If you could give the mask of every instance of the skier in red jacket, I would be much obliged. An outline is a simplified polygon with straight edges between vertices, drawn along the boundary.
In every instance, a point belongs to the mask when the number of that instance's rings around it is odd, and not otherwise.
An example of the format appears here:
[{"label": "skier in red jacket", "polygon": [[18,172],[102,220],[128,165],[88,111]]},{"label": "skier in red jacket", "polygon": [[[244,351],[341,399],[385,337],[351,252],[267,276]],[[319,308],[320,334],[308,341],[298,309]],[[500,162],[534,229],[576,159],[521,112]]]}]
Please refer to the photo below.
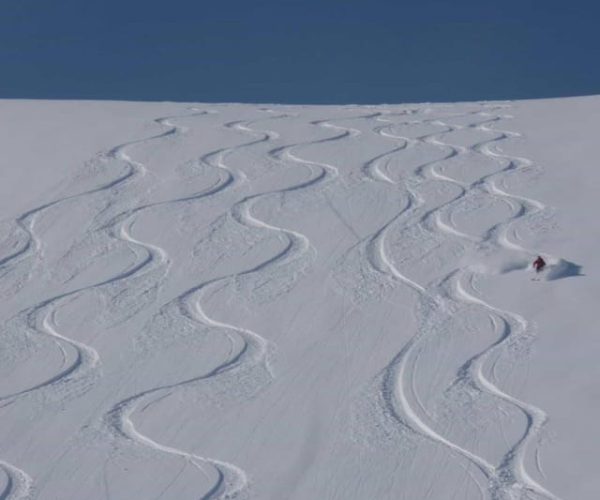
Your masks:
[{"label": "skier in red jacket", "polygon": [[538,272],[542,271],[546,265],[546,263],[542,257],[540,256],[539,255],[533,263],[533,268]]}]

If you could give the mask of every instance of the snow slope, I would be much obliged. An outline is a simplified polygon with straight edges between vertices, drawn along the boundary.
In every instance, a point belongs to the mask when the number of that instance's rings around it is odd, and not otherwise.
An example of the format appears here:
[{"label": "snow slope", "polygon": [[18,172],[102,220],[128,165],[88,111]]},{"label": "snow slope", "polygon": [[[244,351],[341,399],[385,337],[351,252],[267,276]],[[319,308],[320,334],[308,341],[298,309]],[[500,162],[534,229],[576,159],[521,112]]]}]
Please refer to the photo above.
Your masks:
[{"label": "snow slope", "polygon": [[[597,131],[600,125],[600,97],[540,101],[372,106],[280,106],[149,103],[0,101],[0,317],[0,499],[225,499],[596,499],[600,488],[596,465],[600,459],[600,435],[594,430],[600,414],[598,339],[593,328],[600,285],[596,255]],[[551,263],[547,272],[535,277],[528,265],[539,252]]]}]

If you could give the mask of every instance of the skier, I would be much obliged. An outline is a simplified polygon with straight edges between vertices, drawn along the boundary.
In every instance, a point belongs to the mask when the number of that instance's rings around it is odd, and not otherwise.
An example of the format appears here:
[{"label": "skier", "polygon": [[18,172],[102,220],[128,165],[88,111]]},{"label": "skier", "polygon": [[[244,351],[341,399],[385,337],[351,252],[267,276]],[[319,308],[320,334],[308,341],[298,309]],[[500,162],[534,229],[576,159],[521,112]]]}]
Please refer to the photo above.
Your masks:
[{"label": "skier", "polygon": [[533,263],[533,268],[538,272],[542,271],[546,265],[546,263],[542,257],[540,256],[539,255]]}]

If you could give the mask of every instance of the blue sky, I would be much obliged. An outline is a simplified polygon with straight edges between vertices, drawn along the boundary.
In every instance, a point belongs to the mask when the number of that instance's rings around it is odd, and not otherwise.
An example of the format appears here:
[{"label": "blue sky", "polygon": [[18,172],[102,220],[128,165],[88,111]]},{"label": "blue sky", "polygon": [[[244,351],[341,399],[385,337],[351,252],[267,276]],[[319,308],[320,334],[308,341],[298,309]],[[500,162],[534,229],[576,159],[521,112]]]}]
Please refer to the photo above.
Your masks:
[{"label": "blue sky", "polygon": [[600,93],[600,7],[594,2],[451,0],[378,1],[374,0],[212,0],[82,1],[10,0],[0,3],[0,98],[25,98],[160,100],[222,102],[377,103],[536,98]]}]

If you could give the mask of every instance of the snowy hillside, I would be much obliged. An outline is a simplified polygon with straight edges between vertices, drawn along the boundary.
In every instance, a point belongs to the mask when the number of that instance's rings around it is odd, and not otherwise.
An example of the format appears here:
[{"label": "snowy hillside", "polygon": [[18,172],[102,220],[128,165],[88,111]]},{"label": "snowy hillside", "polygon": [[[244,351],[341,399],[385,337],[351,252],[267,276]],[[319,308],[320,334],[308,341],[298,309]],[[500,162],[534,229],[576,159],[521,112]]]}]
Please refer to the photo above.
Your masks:
[{"label": "snowy hillside", "polygon": [[[597,499],[599,494],[600,433],[595,431],[600,414],[600,341],[595,328],[600,291],[597,223],[599,97],[547,101],[373,106],[281,106],[151,103],[0,101],[0,499],[427,499],[431,500],[512,499]],[[538,253],[548,261],[548,268],[538,275],[529,267]]]}]

